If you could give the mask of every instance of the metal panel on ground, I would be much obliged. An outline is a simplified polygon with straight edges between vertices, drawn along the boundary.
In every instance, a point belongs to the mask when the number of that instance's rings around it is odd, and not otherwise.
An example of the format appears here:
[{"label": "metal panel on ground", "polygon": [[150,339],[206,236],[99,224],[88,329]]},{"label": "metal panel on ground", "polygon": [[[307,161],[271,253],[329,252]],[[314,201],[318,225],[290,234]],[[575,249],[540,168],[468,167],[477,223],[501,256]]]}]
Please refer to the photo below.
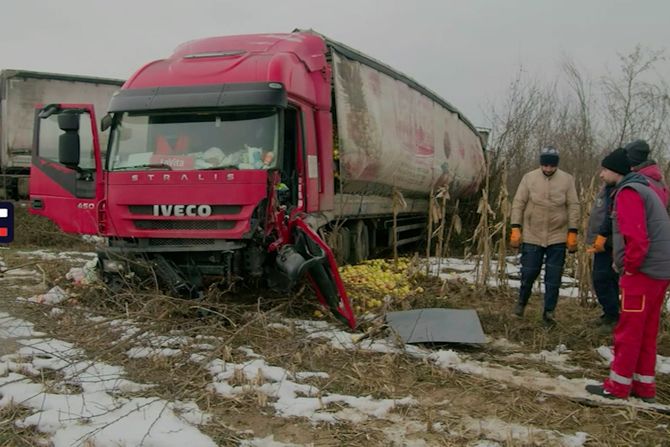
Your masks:
[{"label": "metal panel on ground", "polygon": [[430,308],[428,309],[418,309],[406,311],[390,312],[386,315],[387,324],[407,343],[445,342],[454,343],[481,344],[486,342],[486,338],[475,310],[469,309],[452,309]]}]

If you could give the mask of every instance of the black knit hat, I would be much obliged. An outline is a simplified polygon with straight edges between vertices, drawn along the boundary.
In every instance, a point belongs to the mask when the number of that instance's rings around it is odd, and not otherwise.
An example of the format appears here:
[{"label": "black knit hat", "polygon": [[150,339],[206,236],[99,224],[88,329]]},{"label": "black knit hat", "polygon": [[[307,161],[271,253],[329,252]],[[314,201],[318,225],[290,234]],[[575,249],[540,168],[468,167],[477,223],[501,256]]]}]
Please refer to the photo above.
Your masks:
[{"label": "black knit hat", "polygon": [[627,156],[625,148],[618,148],[612,152],[605,157],[601,162],[601,166],[621,175],[627,175],[630,171],[630,162]]},{"label": "black knit hat", "polygon": [[643,163],[647,161],[650,150],[648,143],[643,140],[639,139],[629,143],[624,147],[627,153],[631,166],[636,166]]},{"label": "black knit hat", "polygon": [[548,146],[541,149],[540,153],[539,162],[540,160],[540,165],[545,166],[558,166],[559,160],[559,153],[557,149],[551,146]]}]

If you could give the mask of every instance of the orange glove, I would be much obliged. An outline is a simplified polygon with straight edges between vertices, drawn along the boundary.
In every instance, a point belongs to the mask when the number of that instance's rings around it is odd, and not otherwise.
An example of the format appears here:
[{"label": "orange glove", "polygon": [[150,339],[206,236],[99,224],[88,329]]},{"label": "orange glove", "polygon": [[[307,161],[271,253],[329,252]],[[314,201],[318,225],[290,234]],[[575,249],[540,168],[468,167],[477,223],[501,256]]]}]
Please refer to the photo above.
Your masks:
[{"label": "orange glove", "polygon": [[522,236],[521,229],[518,227],[513,227],[511,230],[510,240],[509,241],[510,247],[515,248],[519,248],[519,247],[521,243]]},{"label": "orange glove", "polygon": [[586,249],[588,253],[600,253],[605,251],[605,244],[608,238],[601,235],[597,235],[593,244],[590,248]]},{"label": "orange glove", "polygon": [[567,248],[569,253],[574,253],[576,252],[578,247],[577,238],[577,233],[573,231],[569,231],[567,237]]}]

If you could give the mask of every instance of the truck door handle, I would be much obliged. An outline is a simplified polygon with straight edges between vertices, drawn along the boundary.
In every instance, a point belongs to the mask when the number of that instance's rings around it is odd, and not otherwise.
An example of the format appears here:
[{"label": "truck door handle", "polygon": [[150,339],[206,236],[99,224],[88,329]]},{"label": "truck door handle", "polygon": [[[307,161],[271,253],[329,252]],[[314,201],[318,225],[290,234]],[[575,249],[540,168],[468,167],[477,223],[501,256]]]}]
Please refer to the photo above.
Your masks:
[{"label": "truck door handle", "polygon": [[31,208],[34,209],[39,210],[43,209],[44,205],[42,199],[32,199]]}]

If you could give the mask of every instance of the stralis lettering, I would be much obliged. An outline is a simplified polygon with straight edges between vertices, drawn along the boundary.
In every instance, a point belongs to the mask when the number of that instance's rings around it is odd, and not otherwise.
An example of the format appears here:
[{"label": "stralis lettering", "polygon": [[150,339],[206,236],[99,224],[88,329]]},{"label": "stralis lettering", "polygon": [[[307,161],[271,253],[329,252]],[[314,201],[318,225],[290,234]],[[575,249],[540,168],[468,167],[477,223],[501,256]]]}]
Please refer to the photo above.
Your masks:
[{"label": "stralis lettering", "polygon": [[153,216],[193,216],[206,217],[212,215],[212,208],[208,205],[153,205]]},{"label": "stralis lettering", "polygon": [[[218,181],[225,177],[219,177],[219,173],[206,173],[188,174],[184,173],[184,174],[175,175],[167,174],[143,174],[142,177],[138,174],[132,174],[129,179],[133,182],[138,182],[143,178],[150,182],[162,180],[164,182],[169,182],[177,179],[183,182],[198,181]],[[231,181],[235,179],[234,173],[227,173],[224,180]]]}]

